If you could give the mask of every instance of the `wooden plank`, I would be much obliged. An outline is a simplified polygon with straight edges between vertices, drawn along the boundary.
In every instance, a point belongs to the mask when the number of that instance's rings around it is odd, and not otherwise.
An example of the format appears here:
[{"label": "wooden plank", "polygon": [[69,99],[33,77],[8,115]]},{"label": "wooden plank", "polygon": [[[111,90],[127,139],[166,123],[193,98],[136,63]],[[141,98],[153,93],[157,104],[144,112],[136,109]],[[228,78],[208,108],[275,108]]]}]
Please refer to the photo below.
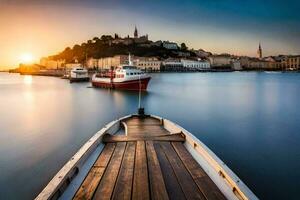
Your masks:
[{"label": "wooden plank", "polygon": [[176,200],[176,199],[180,200],[182,199],[186,199],[184,194],[179,183],[178,182],[177,178],[168,160],[159,143],[160,142],[154,142],[154,146],[159,162],[161,167],[162,173],[168,194],[169,198],[172,199]]},{"label": "wooden plank", "polygon": [[132,198],[134,200],[149,200],[150,198],[148,179],[147,159],[146,155],[145,142],[141,141],[137,141],[136,148],[135,164],[134,173],[133,189]]},{"label": "wooden plank", "polygon": [[180,142],[184,142],[185,140],[185,138],[181,135],[183,134],[170,134],[159,136],[142,136],[144,135],[136,136],[117,135],[113,135],[107,134],[103,136],[103,142],[106,143],[120,142],[139,141],[143,140],[146,141],[150,140],[157,141],[167,141]]},{"label": "wooden plank", "polygon": [[127,127],[127,135],[131,136],[148,135],[157,136],[166,134],[170,134],[169,133],[166,129],[165,130],[161,124],[160,120],[151,118],[151,117],[146,118],[142,119],[137,117],[133,117],[133,118],[125,120],[124,122],[126,123]]},{"label": "wooden plank", "polygon": [[223,200],[227,199],[225,197],[218,188],[201,167],[187,150],[182,143],[174,142],[172,144],[175,150],[186,167],[201,191],[207,199],[218,200]]},{"label": "wooden plank", "polygon": [[125,142],[119,142],[121,143],[117,143],[115,150],[107,167],[102,178],[98,187],[94,195],[93,199],[110,199],[112,195],[115,184],[119,171],[121,165],[126,144]]},{"label": "wooden plank", "polygon": [[204,195],[202,193],[185,167],[181,160],[178,156],[173,147],[169,142],[162,142],[158,143],[160,144],[168,159],[174,171],[184,193],[187,199],[206,199]]},{"label": "wooden plank", "polygon": [[85,179],[76,193],[73,199],[77,200],[82,199],[91,199],[100,181],[106,167],[109,161],[114,150],[116,145],[112,143],[106,145],[105,146],[99,157],[96,161],[94,165],[89,172]]},{"label": "wooden plank", "polygon": [[91,199],[99,183],[105,169],[102,167],[92,167],[84,181],[75,195],[73,199],[76,200]]},{"label": "wooden plank", "polygon": [[95,167],[106,167],[109,161],[114,150],[115,150],[116,144],[112,143],[110,144],[106,144],[105,147],[101,153],[99,157],[95,163],[94,164]]},{"label": "wooden plank", "polygon": [[169,199],[167,191],[165,185],[161,170],[153,144],[153,142],[151,141],[146,141],[146,146],[148,165],[148,170],[150,183],[151,199]]},{"label": "wooden plank", "polygon": [[130,126],[133,125],[160,125],[160,120],[149,117],[145,118],[133,117],[129,119],[127,119],[126,118],[125,123]]},{"label": "wooden plank", "polygon": [[169,132],[163,128],[159,126],[144,127],[140,126],[136,127],[128,126],[127,129],[128,136],[145,135],[159,136],[160,135],[169,134]]},{"label": "wooden plank", "polygon": [[132,185],[133,181],[135,157],[136,142],[128,142],[126,148],[123,159],[121,167],[113,193],[113,198],[111,199],[122,199],[127,200],[131,199]]}]

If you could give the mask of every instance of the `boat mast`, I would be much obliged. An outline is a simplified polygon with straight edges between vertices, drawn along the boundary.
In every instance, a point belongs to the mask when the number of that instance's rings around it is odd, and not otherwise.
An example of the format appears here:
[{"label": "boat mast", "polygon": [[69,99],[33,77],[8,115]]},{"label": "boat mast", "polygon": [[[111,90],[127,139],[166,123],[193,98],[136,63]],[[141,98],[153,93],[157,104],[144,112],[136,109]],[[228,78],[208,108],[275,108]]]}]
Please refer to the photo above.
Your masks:
[{"label": "boat mast", "polygon": [[128,64],[131,66],[132,65],[130,52],[129,53],[128,60]]},{"label": "boat mast", "polygon": [[139,97],[138,108],[140,111],[141,107],[141,78],[139,74]]}]

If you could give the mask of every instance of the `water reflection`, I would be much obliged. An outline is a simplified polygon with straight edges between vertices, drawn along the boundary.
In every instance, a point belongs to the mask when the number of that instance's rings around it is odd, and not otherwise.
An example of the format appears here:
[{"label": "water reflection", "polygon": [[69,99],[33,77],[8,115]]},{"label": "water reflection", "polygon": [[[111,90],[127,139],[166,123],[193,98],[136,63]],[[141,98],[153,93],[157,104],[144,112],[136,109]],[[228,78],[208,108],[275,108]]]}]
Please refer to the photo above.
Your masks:
[{"label": "water reflection", "polygon": [[23,75],[23,80],[24,84],[29,85],[33,84],[32,83],[32,76],[30,75],[25,75],[24,77]]},{"label": "water reflection", "polygon": [[[230,73],[206,73],[180,74],[153,74],[148,91],[142,93],[142,105],[148,113],[158,115],[176,122],[193,133],[208,146],[262,199],[285,199],[280,191],[286,191],[293,197],[297,197],[300,177],[300,163],[299,159],[300,145],[299,123],[300,119],[299,101],[300,97],[300,74]],[[32,199],[52,177],[91,136],[107,123],[119,117],[136,112],[138,104],[138,92],[110,90],[89,88],[90,83],[71,84],[68,81],[51,77],[23,76],[7,74],[0,74],[0,80],[10,84],[0,84],[0,199]],[[14,191],[18,187],[18,194]]]}]

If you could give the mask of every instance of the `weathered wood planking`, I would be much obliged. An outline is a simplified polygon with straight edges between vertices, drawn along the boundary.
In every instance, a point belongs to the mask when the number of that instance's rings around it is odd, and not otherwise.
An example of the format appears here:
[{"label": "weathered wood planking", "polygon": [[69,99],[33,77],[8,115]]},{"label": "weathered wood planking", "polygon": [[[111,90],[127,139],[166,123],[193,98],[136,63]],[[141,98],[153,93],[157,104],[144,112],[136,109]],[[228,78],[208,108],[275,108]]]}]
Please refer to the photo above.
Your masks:
[{"label": "weathered wood planking", "polygon": [[193,180],[193,179],[187,170],[170,143],[171,142],[162,142],[158,143],[160,144],[168,159],[175,173],[179,183],[187,199],[206,199],[205,197],[202,193],[198,188],[198,187]]},{"label": "weathered wood planking", "polygon": [[135,136],[117,135],[111,135],[107,134],[103,136],[103,142],[106,143],[122,142],[139,141],[146,141],[150,140],[155,141],[163,141],[184,142],[185,140],[185,138],[181,135],[183,134],[172,134],[157,136],[144,136],[146,135],[139,136]]},{"label": "weathered wood planking", "polygon": [[160,135],[171,134],[161,126],[161,124],[160,120],[152,118],[142,118],[134,117],[124,121],[126,124],[128,128],[128,132],[127,135],[130,136],[139,136],[143,135],[158,136]]},{"label": "weathered wood planking", "polygon": [[112,143],[111,144],[107,144],[93,166],[85,179],[79,189],[76,193],[73,199],[75,200],[86,199],[91,199],[100,181],[106,167],[107,166],[113,152],[115,148],[116,144]]},{"label": "weathered wood planking", "polygon": [[153,199],[169,199],[167,191],[165,185],[160,166],[157,156],[154,149],[153,142],[151,141],[146,141],[146,147],[148,163],[148,169],[150,185],[151,197]]},{"label": "weathered wood planking", "polygon": [[134,172],[135,154],[136,146],[136,142],[128,142],[126,148],[123,159],[122,163],[117,180],[114,190],[112,199],[120,199],[129,200],[131,199],[132,189],[133,178]]},{"label": "weathered wood planking", "polygon": [[150,199],[149,182],[147,162],[146,151],[145,142],[143,141],[137,141],[136,147],[135,166],[134,174],[133,189],[132,199],[135,200],[139,200],[141,199],[146,200]]},{"label": "weathered wood planking", "polygon": [[106,145],[103,151],[91,169],[75,196],[74,199],[130,199],[137,200],[141,199],[145,200],[154,199],[191,199],[224,200],[224,196],[217,187],[183,145],[185,139],[182,134],[171,134],[163,128],[159,120],[151,118],[139,118],[135,117],[124,121],[127,123],[128,135],[106,135],[102,138]]},{"label": "weathered wood planking", "polygon": [[158,126],[162,124],[161,123],[160,120],[153,118],[148,117],[146,118],[132,117],[128,119],[127,118],[124,122],[128,125],[126,126],[137,126],[150,125],[154,125]]},{"label": "weathered wood planking", "polygon": [[182,143],[174,142],[172,142],[173,147],[188,170],[193,178],[195,182],[206,198],[210,200],[223,200],[227,199],[225,197],[220,191],[215,184],[208,176],[205,172],[195,160],[183,145]]},{"label": "weathered wood planking", "polygon": [[94,195],[93,199],[111,199],[111,198],[115,184],[119,171],[121,165],[124,152],[126,146],[126,142],[120,142],[119,144],[118,142],[114,152],[108,165],[97,189]]},{"label": "weathered wood planking", "polygon": [[168,194],[170,199],[178,200],[185,199],[186,199],[184,194],[179,183],[178,182],[177,178],[167,158],[159,143],[160,142],[155,142],[154,145],[155,150],[161,167],[162,173]]}]

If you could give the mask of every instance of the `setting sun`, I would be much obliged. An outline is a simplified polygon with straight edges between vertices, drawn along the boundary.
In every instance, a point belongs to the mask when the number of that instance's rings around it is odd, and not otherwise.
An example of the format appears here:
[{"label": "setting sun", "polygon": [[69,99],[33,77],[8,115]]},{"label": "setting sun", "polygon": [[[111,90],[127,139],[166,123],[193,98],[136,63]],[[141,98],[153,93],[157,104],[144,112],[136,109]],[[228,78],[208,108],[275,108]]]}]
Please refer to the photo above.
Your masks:
[{"label": "setting sun", "polygon": [[33,62],[33,55],[30,53],[23,53],[20,57],[20,61],[23,63],[29,63]]}]

